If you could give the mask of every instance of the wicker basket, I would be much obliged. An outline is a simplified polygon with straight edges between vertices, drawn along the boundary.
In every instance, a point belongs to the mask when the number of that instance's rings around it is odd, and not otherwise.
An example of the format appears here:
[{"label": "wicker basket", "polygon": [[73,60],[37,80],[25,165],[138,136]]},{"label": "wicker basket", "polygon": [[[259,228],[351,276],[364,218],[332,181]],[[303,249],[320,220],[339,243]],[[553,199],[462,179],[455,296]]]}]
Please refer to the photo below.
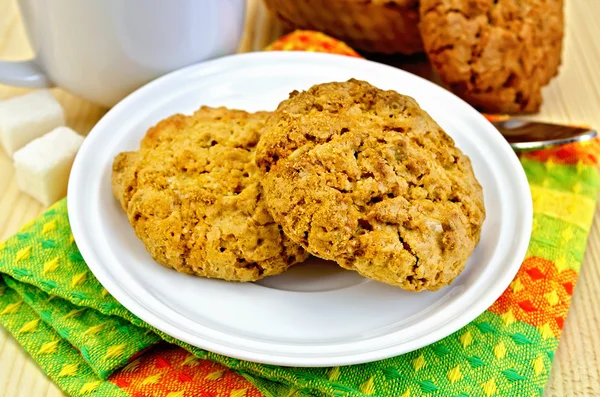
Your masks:
[{"label": "wicker basket", "polygon": [[370,52],[411,54],[423,51],[422,43],[418,27],[419,17],[418,0],[287,0],[265,0],[266,5],[282,22],[286,29],[307,29],[320,31],[344,41],[354,48]]}]

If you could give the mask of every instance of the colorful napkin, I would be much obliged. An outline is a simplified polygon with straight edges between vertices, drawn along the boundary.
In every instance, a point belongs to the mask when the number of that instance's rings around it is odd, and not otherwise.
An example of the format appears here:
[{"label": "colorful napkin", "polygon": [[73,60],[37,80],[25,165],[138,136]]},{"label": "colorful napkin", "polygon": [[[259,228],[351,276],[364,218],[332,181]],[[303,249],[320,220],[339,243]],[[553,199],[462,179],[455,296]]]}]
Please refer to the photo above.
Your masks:
[{"label": "colorful napkin", "polygon": [[[125,309],[107,292],[88,269],[75,244],[69,226],[66,200],[61,201],[0,245],[0,322],[65,392],[73,396],[248,397],[358,396],[411,397],[539,396],[543,393],[576,282],[594,212],[599,187],[598,162],[600,139],[522,155],[520,160],[529,179],[534,205],[533,233],[526,258],[513,282],[495,304],[464,328],[436,343],[405,355],[367,364],[328,368],[290,368],[252,363],[218,355],[185,344],[157,331]],[[322,51],[358,56],[344,44],[315,32],[296,32],[273,45],[271,49]]]}]

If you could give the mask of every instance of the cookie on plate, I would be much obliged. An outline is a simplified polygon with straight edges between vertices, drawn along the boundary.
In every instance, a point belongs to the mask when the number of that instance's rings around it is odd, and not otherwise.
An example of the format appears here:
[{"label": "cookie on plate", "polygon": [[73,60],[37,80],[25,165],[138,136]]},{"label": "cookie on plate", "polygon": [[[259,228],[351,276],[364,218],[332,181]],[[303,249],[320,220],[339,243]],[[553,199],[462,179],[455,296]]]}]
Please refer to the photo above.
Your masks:
[{"label": "cookie on plate", "polygon": [[121,153],[114,160],[112,178],[113,191],[126,213],[131,224],[151,255],[157,262],[181,272],[207,277],[236,281],[254,281],[266,276],[279,274],[295,263],[303,261],[308,255],[302,248],[285,236],[269,214],[259,181],[260,174],[254,162],[255,150],[263,126],[269,114],[265,112],[252,113],[224,108],[203,107],[191,116],[177,114],[162,121],[148,131],[137,151]]},{"label": "cookie on plate", "polygon": [[337,261],[342,267],[358,271],[363,276],[414,291],[435,290],[450,283],[462,270],[478,242],[485,215],[482,190],[474,175],[469,159],[455,146],[453,141],[413,99],[393,91],[383,91],[365,82],[352,80],[347,82],[316,85],[304,92],[292,92],[268,120],[257,150],[257,164],[265,174],[262,181],[271,214],[289,237],[313,254],[322,258]]},{"label": "cookie on plate", "polygon": [[420,0],[420,29],[427,54],[434,68],[451,90],[477,108],[490,113],[525,113],[538,111],[542,102],[541,89],[557,74],[561,59],[562,42],[564,30],[563,0],[486,0],[478,1],[456,0]]}]

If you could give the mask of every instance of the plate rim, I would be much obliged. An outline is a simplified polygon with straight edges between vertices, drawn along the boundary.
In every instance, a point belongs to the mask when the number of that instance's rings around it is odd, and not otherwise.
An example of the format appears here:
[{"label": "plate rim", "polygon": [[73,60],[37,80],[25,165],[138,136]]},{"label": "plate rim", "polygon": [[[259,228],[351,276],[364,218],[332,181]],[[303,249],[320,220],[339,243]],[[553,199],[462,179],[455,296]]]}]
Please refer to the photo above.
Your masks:
[{"label": "plate rim", "polygon": [[484,298],[477,301],[436,329],[423,335],[416,341],[410,340],[411,347],[406,349],[406,342],[352,355],[321,357],[299,357],[268,354],[220,345],[208,340],[198,341],[198,337],[189,335],[186,331],[178,328],[140,304],[137,299],[117,283],[106,267],[97,266],[92,242],[86,238],[85,227],[80,216],[81,211],[81,201],[77,199],[80,190],[79,185],[85,178],[85,153],[91,150],[93,139],[113,117],[117,117],[120,110],[144,96],[146,92],[164,83],[183,75],[204,69],[205,75],[220,64],[229,62],[234,59],[242,60],[256,58],[271,62],[279,59],[333,63],[370,65],[375,68],[384,68],[399,74],[404,74],[436,87],[468,107],[471,113],[475,112],[482,123],[494,128],[482,115],[460,98],[431,82],[408,72],[390,66],[367,60],[338,55],[318,53],[280,51],[237,54],[219,58],[184,67],[158,78],[139,88],[108,111],[94,127],[81,147],[75,159],[69,180],[67,207],[73,235],[78,247],[90,270],[105,288],[128,310],[152,326],[173,337],[200,348],[227,356],[250,361],[276,365],[314,367],[355,364],[369,362],[409,352],[438,341],[465,326],[490,307],[510,284],[519,269],[528,247],[531,232],[533,212],[531,196],[525,173],[516,156],[504,138],[496,131],[494,144],[508,161],[505,173],[514,179],[514,187],[525,200],[521,204],[522,219],[516,225],[525,237],[519,240],[501,280],[489,288]]}]

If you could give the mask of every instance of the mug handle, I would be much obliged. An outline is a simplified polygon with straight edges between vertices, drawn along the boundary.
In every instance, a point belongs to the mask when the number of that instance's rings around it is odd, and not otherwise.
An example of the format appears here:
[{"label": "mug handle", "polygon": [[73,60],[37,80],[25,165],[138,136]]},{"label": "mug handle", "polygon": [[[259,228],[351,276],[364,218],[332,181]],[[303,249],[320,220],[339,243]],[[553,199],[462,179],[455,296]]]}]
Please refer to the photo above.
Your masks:
[{"label": "mug handle", "polygon": [[39,67],[34,60],[28,60],[24,61],[0,61],[0,83],[16,86],[20,86],[30,88],[49,88],[53,86],[52,83],[46,75]]}]

